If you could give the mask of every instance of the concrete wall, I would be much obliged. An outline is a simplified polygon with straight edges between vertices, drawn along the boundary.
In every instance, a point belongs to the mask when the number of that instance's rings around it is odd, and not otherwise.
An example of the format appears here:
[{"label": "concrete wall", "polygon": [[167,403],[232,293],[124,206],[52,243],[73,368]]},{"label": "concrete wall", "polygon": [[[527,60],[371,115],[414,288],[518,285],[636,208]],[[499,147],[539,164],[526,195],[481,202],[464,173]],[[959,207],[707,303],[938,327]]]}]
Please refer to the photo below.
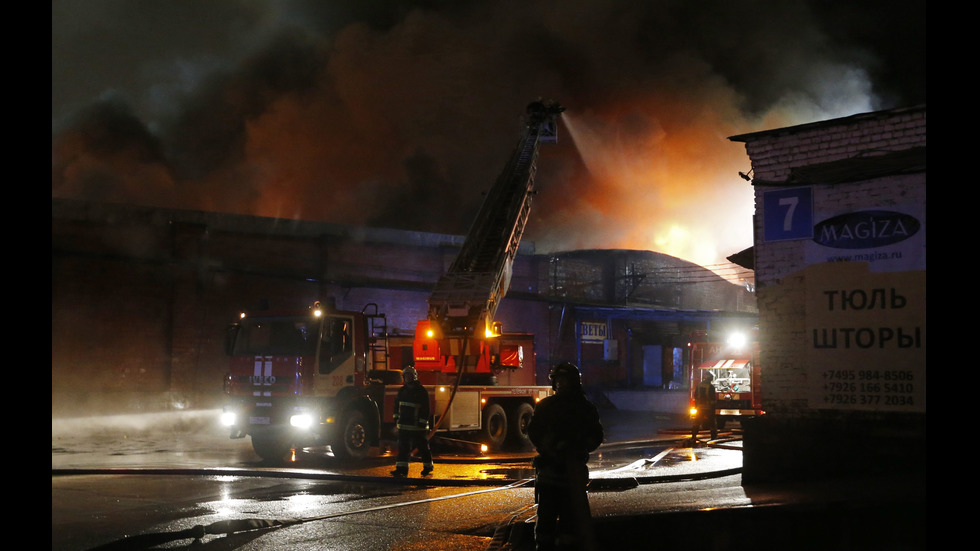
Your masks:
[{"label": "concrete wall", "polygon": [[228,361],[223,348],[224,332],[240,311],[264,308],[301,309],[330,296],[340,309],[360,309],[373,302],[388,316],[389,332],[412,333],[434,279],[444,270],[460,241],[459,237],[354,229],[318,224],[216,214],[60,201],[53,201],[52,232],[52,411],[55,416],[68,415],[217,407],[222,399],[221,388]]}]

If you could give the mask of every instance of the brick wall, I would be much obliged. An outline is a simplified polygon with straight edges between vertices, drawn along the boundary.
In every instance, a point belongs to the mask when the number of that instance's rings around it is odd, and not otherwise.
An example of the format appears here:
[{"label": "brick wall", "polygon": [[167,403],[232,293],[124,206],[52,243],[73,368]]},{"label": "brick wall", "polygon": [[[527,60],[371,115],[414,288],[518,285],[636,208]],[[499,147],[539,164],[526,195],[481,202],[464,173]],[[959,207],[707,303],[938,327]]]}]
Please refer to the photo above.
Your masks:
[{"label": "brick wall", "polygon": [[926,145],[926,108],[913,108],[864,114],[846,119],[837,119],[838,123],[817,123],[788,128],[785,132],[776,131],[761,133],[759,138],[746,142],[746,151],[751,160],[754,179],[764,181],[785,181],[792,168],[850,158],[856,155],[885,151],[893,151]]}]

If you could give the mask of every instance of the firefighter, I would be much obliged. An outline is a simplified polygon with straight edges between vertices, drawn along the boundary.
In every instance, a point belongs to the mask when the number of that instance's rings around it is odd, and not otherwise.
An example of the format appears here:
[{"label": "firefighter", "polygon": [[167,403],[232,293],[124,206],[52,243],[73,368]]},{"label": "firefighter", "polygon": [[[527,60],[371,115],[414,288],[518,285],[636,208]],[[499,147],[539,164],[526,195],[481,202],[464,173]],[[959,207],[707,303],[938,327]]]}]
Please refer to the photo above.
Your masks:
[{"label": "firefighter", "polygon": [[697,411],[693,418],[692,439],[695,443],[700,430],[706,428],[710,430],[711,438],[716,440],[718,432],[715,413],[716,407],[716,391],[713,383],[714,375],[709,371],[706,378],[695,388],[695,407]]},{"label": "firefighter", "polygon": [[555,549],[559,545],[578,544],[583,549],[596,549],[587,491],[589,473],[587,465],[589,454],[601,444],[604,436],[596,406],[585,397],[579,369],[573,363],[563,362],[552,368],[550,378],[555,394],[539,401],[527,428],[528,434],[538,453],[534,460],[535,474],[535,500],[538,505],[535,529],[535,541],[537,550]]},{"label": "firefighter", "polygon": [[417,371],[411,365],[403,370],[402,375],[404,384],[397,394],[393,414],[398,434],[398,453],[395,470],[391,471],[392,476],[407,477],[411,452],[416,449],[423,463],[422,476],[429,476],[433,470],[432,456],[427,436],[429,426],[430,410],[429,394],[419,381]]}]

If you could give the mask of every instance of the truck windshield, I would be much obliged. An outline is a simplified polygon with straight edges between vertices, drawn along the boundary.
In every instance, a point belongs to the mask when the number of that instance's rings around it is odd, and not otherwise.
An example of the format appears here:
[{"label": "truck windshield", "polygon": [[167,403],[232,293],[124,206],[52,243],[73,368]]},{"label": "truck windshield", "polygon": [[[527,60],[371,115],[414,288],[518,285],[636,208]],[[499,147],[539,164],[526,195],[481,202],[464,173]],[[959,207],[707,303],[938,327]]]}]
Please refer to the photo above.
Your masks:
[{"label": "truck windshield", "polygon": [[235,343],[233,353],[237,355],[285,355],[298,356],[315,354],[318,331],[316,321],[305,318],[282,318],[247,318],[242,321]]}]

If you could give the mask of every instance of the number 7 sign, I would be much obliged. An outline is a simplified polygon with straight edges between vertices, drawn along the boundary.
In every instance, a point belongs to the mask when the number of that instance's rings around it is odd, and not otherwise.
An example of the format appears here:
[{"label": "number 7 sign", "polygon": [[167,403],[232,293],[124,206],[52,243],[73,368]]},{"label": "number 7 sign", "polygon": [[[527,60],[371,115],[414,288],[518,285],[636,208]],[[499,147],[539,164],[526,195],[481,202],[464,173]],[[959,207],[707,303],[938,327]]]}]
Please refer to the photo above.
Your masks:
[{"label": "number 7 sign", "polygon": [[764,242],[800,239],[807,239],[813,237],[813,216],[812,191],[810,187],[800,187],[763,192],[763,206]]}]

